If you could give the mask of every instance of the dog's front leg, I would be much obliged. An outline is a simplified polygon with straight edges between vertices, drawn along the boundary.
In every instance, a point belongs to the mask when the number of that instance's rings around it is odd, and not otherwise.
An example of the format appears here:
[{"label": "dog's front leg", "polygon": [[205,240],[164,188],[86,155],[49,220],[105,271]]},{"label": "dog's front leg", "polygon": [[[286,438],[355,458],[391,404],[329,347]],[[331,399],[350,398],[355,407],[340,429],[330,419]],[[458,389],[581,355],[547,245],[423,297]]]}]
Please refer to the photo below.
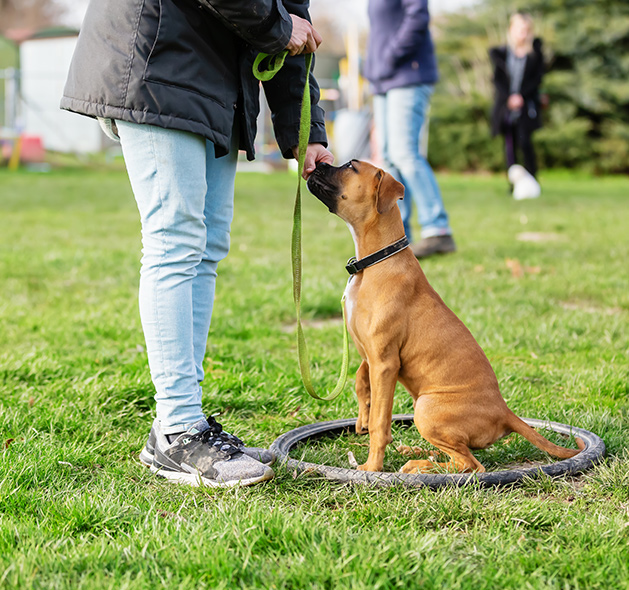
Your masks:
[{"label": "dog's front leg", "polygon": [[357,434],[368,434],[369,422],[371,399],[371,392],[369,376],[369,366],[367,361],[363,360],[356,374],[356,394],[358,402],[359,411],[355,429]]},{"label": "dog's front leg", "polygon": [[366,463],[358,467],[359,470],[370,471],[382,471],[386,446],[392,441],[391,428],[392,413],[394,393],[399,370],[399,364],[382,362],[369,365],[369,379],[371,387],[371,402],[369,420],[370,449],[368,459]]}]

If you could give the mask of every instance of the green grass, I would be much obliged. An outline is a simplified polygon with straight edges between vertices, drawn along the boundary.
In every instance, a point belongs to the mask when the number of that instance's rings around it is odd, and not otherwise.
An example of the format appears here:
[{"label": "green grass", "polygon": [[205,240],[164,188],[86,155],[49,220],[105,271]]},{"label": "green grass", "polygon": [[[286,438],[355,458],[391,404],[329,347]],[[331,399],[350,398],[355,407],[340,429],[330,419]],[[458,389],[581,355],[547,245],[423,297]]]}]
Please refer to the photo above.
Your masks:
[{"label": "green grass", "polygon": [[[473,332],[493,364],[508,404],[519,415],[568,423],[598,433],[608,445],[606,462],[580,477],[535,480],[509,489],[377,489],[330,483],[315,475],[295,475],[279,466],[276,479],[262,486],[231,490],[191,489],[155,478],[136,462],[152,419],[153,395],[137,308],[137,286],[140,254],[139,223],[126,177],[120,170],[64,170],[42,175],[0,172],[0,588],[347,588],[592,589],[629,588],[629,436],[628,432],[629,180],[547,172],[542,178],[544,196],[536,202],[512,202],[503,177],[439,176],[460,251],[455,255],[426,261],[422,266],[437,291]],[[294,176],[241,174],[238,179],[231,254],[222,266],[206,364],[205,409],[251,444],[270,444],[278,435],[305,423],[355,416],[356,407],[351,387],[333,403],[314,402],[303,390],[296,365],[289,251]],[[304,313],[316,380],[320,387],[333,387],[339,369],[342,337],[338,321],[347,259],[354,251],[345,225],[308,195],[304,215]],[[526,459],[547,460],[528,443],[514,436],[505,452],[498,444],[480,459],[495,470]],[[328,464],[344,464],[348,447],[360,458],[366,438],[351,437],[305,450]],[[411,412],[410,399],[401,389],[396,396],[395,412]],[[505,261],[516,260],[530,271],[516,278]],[[520,241],[522,232],[539,233],[545,241]],[[399,467],[394,448],[388,450],[386,466]],[[358,367],[358,355],[352,350],[352,370]]]}]

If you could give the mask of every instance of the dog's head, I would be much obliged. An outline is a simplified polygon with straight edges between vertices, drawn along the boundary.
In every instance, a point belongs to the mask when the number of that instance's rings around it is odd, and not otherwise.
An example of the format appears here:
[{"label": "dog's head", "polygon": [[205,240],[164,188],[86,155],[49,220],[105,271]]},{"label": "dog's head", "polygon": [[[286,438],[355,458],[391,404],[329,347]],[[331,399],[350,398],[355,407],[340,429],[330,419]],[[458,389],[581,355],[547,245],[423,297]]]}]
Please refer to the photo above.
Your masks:
[{"label": "dog's head", "polygon": [[374,215],[382,215],[390,211],[398,200],[404,197],[404,187],[388,173],[366,162],[355,160],[351,160],[338,168],[321,162],[310,176],[307,183],[309,190],[335,214],[354,227],[366,221]]}]

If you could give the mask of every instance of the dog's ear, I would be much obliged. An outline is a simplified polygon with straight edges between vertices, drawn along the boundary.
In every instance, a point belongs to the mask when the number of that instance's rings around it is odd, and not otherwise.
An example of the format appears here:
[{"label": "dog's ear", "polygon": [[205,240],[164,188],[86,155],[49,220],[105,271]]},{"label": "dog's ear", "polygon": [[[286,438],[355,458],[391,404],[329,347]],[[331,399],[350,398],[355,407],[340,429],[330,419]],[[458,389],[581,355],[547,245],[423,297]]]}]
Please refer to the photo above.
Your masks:
[{"label": "dog's ear", "polygon": [[398,200],[404,197],[404,186],[399,182],[390,174],[379,169],[376,174],[377,187],[376,190],[376,204],[378,213],[382,214],[388,212]]}]

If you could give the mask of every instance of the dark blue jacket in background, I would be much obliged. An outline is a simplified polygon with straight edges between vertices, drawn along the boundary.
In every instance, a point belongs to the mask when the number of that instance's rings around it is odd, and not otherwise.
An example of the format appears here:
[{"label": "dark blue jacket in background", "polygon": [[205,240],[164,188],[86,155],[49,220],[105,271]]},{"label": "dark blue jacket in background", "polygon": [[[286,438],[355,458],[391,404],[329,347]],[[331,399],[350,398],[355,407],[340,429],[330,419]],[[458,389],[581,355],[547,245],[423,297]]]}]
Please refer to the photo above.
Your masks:
[{"label": "dark blue jacket in background", "polygon": [[370,33],[364,75],[372,84],[374,94],[382,94],[394,88],[423,84],[434,84],[438,79],[438,72],[432,39],[428,28],[429,24],[428,0],[369,0]]}]

